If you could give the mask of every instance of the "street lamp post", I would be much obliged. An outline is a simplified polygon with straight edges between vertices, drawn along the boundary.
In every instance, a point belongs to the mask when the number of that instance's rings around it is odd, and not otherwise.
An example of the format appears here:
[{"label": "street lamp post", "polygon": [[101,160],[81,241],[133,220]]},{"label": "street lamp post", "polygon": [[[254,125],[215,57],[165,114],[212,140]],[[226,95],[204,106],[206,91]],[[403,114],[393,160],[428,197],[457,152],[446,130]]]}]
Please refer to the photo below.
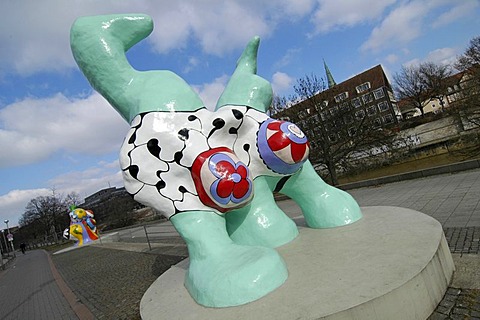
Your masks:
[{"label": "street lamp post", "polygon": [[[1,266],[2,270],[5,270],[5,266],[3,262],[3,245],[1,243],[1,239],[0,241],[0,256]],[[3,235],[3,236],[5,242],[5,239],[4,230],[2,229],[1,231]]]},{"label": "street lamp post", "polygon": [[[5,245],[4,250],[5,253],[8,253],[8,244],[5,237],[5,230],[3,229],[1,230],[3,237],[3,241]],[[2,246],[3,247],[3,243]],[[1,249],[3,250],[3,248]]]},{"label": "street lamp post", "polygon": [[[7,237],[8,237],[12,236],[10,235],[9,226],[8,227],[9,220],[7,219],[5,220],[4,221],[5,225],[6,223],[7,229]],[[15,255],[16,257],[13,243],[13,239],[11,242],[9,238],[10,245],[11,244],[13,256],[15,257]]]}]

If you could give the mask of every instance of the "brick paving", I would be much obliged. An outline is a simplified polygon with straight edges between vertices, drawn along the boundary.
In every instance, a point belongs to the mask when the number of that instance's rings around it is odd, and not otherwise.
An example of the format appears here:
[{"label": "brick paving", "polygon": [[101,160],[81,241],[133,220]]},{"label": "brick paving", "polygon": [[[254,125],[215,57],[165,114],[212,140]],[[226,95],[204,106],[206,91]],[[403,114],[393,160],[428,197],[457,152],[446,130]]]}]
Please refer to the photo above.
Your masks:
[{"label": "brick paving", "polygon": [[[68,285],[82,302],[88,307],[97,319],[140,319],[139,303],[144,293],[157,277],[171,266],[184,258],[186,254],[186,248],[172,230],[172,225],[166,224],[151,226],[156,233],[148,236],[157,244],[150,253],[108,249],[103,247],[89,246],[52,256],[54,263]],[[400,182],[374,187],[357,189],[349,191],[362,206],[390,205],[406,207],[431,215],[442,223],[451,253],[479,255],[480,221],[480,169],[471,171]],[[4,291],[0,289],[0,319],[43,319],[41,315],[45,314],[47,319],[77,319],[65,305],[61,297],[53,298],[43,306],[26,304],[38,295],[39,289],[19,287],[24,296],[9,304],[9,310],[4,308],[2,297]],[[450,287],[429,320],[446,319],[450,320],[463,319],[480,319],[480,290],[476,289]],[[118,238],[125,244],[134,243],[138,245],[146,240],[144,228],[135,228]],[[66,308],[68,314],[54,313],[48,309],[48,303],[53,308]],[[25,306],[30,314],[15,316],[12,310],[20,309]],[[37,284],[44,289],[54,285],[52,280]],[[5,273],[0,273],[0,285],[7,277]],[[29,271],[35,278],[40,271]],[[10,312],[5,318],[1,312]]]},{"label": "brick paving", "polygon": [[467,228],[444,228],[444,232],[451,252],[454,253],[475,254],[479,254],[480,234],[480,227],[469,227]]},{"label": "brick paving", "polygon": [[51,257],[64,279],[77,296],[87,306],[97,319],[106,319],[131,320],[140,319],[139,306],[141,298],[150,285],[164,272],[172,265],[177,263],[185,257],[159,254],[152,254],[108,249],[92,246],[88,246],[57,255]]},{"label": "brick paving", "polygon": [[449,287],[444,297],[437,307],[433,314],[429,318],[429,320],[456,320],[465,319],[476,320],[480,319],[480,290],[472,289],[463,289],[453,288]]}]

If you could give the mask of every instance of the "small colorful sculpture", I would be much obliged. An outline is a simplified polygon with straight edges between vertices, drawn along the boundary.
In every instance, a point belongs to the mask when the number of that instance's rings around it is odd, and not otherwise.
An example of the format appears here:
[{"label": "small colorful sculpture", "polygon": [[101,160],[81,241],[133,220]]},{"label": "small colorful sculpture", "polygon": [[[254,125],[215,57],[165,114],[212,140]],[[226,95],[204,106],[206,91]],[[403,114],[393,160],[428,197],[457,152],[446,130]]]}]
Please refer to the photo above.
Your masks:
[{"label": "small colorful sculpture", "polygon": [[93,212],[90,210],[85,210],[71,205],[69,214],[71,222],[69,228],[65,229],[63,235],[65,239],[74,240],[75,242],[75,246],[81,246],[87,243],[94,241],[98,239],[98,234]]},{"label": "small colorful sculpture", "polygon": [[154,208],[170,219],[188,246],[190,263],[184,284],[196,302],[205,306],[220,307],[240,305],[258,299],[283,284],[289,274],[283,260],[273,248],[292,241],[298,234],[297,226],[275,204],[272,191],[284,193],[296,201],[303,211],[307,224],[313,228],[337,227],[351,223],[361,218],[360,208],[350,195],[323,182],[308,161],[309,145],[303,132],[294,124],[269,118],[265,113],[272,101],[272,89],[267,81],[256,75],[256,60],[259,38],[255,37],[246,47],[226,88],[219,100],[215,112],[208,110],[194,91],[179,77],[170,71],[160,70],[142,72],[132,68],[125,56],[126,51],[148,35],[153,29],[152,19],[144,14],[85,17],[77,20],[71,28],[71,47],[76,61],[89,81],[131,125],[120,152],[120,161],[126,189],[136,200]]}]

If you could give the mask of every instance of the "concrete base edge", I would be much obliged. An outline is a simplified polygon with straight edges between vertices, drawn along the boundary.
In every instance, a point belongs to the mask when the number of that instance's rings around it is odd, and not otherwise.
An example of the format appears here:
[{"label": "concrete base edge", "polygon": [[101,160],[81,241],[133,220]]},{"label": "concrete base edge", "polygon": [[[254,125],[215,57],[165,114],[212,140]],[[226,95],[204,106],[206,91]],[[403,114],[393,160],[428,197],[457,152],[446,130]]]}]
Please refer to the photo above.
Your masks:
[{"label": "concrete base edge", "polygon": [[140,306],[142,319],[242,319],[250,318],[265,319],[411,319],[427,319],[441,300],[453,276],[454,264],[440,223],[425,214],[409,209],[394,207],[366,207],[361,209],[365,217],[354,224],[338,228],[317,230],[306,228],[303,220],[297,220],[300,233],[297,239],[278,249],[289,269],[289,278],[285,284],[260,300],[238,307],[216,309],[203,307],[195,303],[183,286],[185,272],[188,267],[188,260],[183,261],[166,272],[153,283],[143,296]]}]

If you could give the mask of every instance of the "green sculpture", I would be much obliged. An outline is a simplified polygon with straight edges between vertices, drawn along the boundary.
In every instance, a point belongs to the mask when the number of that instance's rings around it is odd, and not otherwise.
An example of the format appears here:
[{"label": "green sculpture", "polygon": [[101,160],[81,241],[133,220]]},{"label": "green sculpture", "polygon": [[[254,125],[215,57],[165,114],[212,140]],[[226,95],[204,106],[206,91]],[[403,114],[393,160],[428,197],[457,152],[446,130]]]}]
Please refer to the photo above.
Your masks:
[{"label": "green sculpture", "polygon": [[229,82],[218,102],[214,112],[207,110],[195,92],[179,77],[170,71],[158,70],[141,72],[132,68],[125,56],[126,51],[153,31],[153,22],[149,16],[137,14],[86,17],[78,19],[71,28],[71,45],[75,60],[91,84],[131,125],[120,152],[120,161],[126,189],[136,200],[154,208],[170,219],[188,245],[190,264],[184,283],[193,298],[200,304],[211,307],[222,307],[239,305],[256,300],[283,284],[288,276],[287,267],[274,248],[291,241],[299,234],[296,225],[275,205],[272,190],[286,194],[300,205],[308,225],[313,228],[329,228],[353,223],[362,217],[359,207],[350,195],[323,182],[308,161],[309,145],[305,134],[294,124],[269,118],[265,113],[271,102],[272,92],[270,84],[256,74],[256,60],[259,38],[252,39],[245,49]]}]

